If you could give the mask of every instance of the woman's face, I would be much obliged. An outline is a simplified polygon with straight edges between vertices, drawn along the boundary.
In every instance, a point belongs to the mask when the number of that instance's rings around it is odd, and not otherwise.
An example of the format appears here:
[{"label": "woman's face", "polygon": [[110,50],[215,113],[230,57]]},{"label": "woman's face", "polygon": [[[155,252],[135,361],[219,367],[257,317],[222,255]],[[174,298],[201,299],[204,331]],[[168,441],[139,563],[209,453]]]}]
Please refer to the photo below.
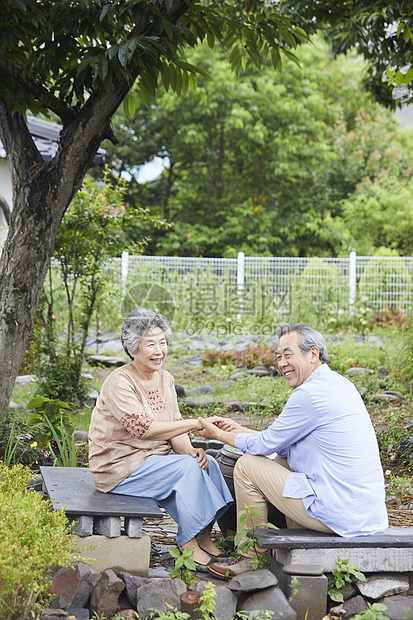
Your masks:
[{"label": "woman's face", "polygon": [[168,347],[164,331],[159,327],[154,327],[147,331],[142,338],[135,353],[133,355],[135,365],[143,372],[153,372],[161,368],[168,352]]}]

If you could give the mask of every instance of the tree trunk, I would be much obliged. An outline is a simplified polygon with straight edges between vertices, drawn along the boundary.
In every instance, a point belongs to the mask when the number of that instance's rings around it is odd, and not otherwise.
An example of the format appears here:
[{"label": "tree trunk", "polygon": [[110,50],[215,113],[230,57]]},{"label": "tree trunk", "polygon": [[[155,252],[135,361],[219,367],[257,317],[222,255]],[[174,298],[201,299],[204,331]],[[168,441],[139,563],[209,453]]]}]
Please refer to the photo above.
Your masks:
[{"label": "tree trunk", "polygon": [[[66,124],[60,135],[58,151],[48,163],[44,162],[32,139],[26,123],[19,113],[12,115],[6,108],[4,104],[0,104],[0,138],[6,150],[13,188],[13,206],[9,231],[0,261],[0,412],[7,408],[24,354],[32,336],[37,305],[52,254],[55,240],[63,215],[81,184],[84,176],[102,140],[111,135],[110,120],[141,71],[142,66],[128,66],[132,78],[115,78],[111,86],[105,91],[99,89],[91,93],[83,107],[78,111],[73,111],[73,119],[66,119]],[[175,24],[191,4],[191,0],[173,0],[165,14],[166,20]],[[137,24],[130,35],[139,36],[144,29],[147,36],[167,36],[163,25],[155,22],[151,24]]]},{"label": "tree trunk", "polygon": [[90,98],[78,118],[62,132],[59,151],[51,161],[46,163],[42,161],[23,118],[18,114],[12,116],[0,105],[0,138],[6,147],[13,188],[13,206],[9,230],[0,262],[0,412],[7,408],[22,360],[32,336],[37,305],[50,261],[55,241],[63,215],[81,184],[85,173],[108,129],[109,120],[125,95],[127,89],[126,84],[120,92],[94,98],[93,106]]}]

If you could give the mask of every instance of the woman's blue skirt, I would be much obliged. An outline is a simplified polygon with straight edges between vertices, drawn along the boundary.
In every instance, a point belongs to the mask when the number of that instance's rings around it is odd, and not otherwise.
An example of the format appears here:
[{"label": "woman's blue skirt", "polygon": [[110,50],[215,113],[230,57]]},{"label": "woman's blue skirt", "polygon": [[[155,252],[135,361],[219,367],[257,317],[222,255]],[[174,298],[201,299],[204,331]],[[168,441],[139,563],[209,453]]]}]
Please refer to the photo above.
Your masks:
[{"label": "woman's blue skirt", "polygon": [[182,546],[215,522],[233,503],[233,499],[219,468],[218,464],[214,458],[209,458],[209,465],[207,469],[202,469],[199,465],[196,458],[190,455],[181,455],[173,453],[163,456],[151,455],[124,480],[109,492],[126,495],[151,498],[156,500],[170,515],[178,525],[176,540],[178,546]]}]

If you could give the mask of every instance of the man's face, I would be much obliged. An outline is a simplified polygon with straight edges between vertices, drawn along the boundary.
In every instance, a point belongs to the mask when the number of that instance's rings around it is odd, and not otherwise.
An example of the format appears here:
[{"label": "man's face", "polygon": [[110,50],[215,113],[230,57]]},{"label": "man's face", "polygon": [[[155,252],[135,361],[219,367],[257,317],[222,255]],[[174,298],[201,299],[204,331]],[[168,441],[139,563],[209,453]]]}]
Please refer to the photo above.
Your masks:
[{"label": "man's face", "polygon": [[306,356],[303,354],[298,343],[299,337],[298,332],[292,332],[282,336],[279,340],[275,356],[278,368],[286,380],[289,386],[294,389],[301,385],[316,368],[322,364],[319,358],[319,352],[316,347],[312,347]]}]

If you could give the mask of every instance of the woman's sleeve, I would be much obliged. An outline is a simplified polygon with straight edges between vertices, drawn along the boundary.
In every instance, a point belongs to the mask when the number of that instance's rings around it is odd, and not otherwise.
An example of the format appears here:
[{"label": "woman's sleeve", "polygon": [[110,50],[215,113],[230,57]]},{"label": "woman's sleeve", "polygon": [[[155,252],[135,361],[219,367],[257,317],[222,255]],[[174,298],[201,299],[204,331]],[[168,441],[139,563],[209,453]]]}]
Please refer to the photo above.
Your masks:
[{"label": "woman's sleeve", "polygon": [[153,422],[153,420],[145,409],[143,402],[143,396],[137,392],[131,381],[125,376],[120,374],[116,376],[116,381],[110,382],[107,388],[106,396],[107,408],[129,433],[138,438],[142,438],[145,436]]},{"label": "woman's sleeve", "polygon": [[175,385],[174,377],[170,373],[165,371],[162,397],[164,401],[166,410],[168,412],[168,416],[171,421],[175,421],[182,420],[182,418],[179,407]]}]

